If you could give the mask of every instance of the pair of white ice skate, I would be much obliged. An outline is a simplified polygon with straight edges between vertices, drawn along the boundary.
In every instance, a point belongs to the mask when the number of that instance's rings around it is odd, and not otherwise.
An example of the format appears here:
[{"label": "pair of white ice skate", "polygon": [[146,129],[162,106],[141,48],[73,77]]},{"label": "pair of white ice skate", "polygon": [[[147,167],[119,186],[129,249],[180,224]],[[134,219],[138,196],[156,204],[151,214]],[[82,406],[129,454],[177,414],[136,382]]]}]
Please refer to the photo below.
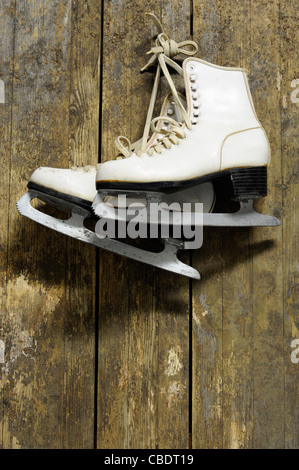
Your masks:
[{"label": "pair of white ice skate", "polygon": [[[191,56],[197,52],[197,46],[193,41],[175,42],[165,34],[160,23],[155,16],[151,15],[158,29],[155,46],[151,50],[151,58],[143,70],[156,65],[156,74],[145,126],[142,138],[133,144],[123,136],[118,137],[116,144],[122,156],[94,167],[66,169],[40,168],[33,173],[28,184],[29,191],[17,203],[18,210],[23,215],[57,231],[115,253],[196,279],[201,278],[197,270],[181,262],[177,257],[177,251],[191,247],[183,237],[163,239],[164,249],[157,253],[133,246],[116,239],[102,238],[84,226],[84,220],[92,215],[105,220],[121,220],[120,210],[114,208],[118,195],[125,195],[131,201],[142,201],[145,205],[153,202],[198,202],[203,204],[203,216],[200,223],[204,226],[225,226],[232,227],[269,226],[280,225],[277,218],[257,213],[253,208],[253,200],[267,195],[267,168],[270,162],[270,149],[266,134],[256,114],[245,71],[241,69],[217,66]],[[68,220],[56,219],[34,208],[30,203],[34,197],[72,213]],[[222,188],[217,196],[221,198],[227,196],[239,203],[239,211],[232,213],[213,213],[215,205],[215,190],[218,186]],[[164,100],[160,115],[153,119],[153,112],[162,71],[171,90]],[[181,76],[184,84],[185,96],[179,94],[170,73],[170,69]],[[172,59],[179,54],[190,56],[183,61],[182,66]],[[196,223],[195,213],[190,212],[189,223]]]}]

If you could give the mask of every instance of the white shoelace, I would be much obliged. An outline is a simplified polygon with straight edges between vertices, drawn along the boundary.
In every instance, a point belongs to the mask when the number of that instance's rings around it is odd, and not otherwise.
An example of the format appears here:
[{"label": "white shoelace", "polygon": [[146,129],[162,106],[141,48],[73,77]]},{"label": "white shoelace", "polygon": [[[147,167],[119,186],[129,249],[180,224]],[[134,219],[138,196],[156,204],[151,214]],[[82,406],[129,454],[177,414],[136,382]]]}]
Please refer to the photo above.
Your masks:
[{"label": "white shoelace", "polygon": [[[161,153],[164,148],[171,148],[172,144],[177,145],[181,139],[185,138],[185,133],[183,127],[184,123],[188,129],[192,128],[191,121],[180,98],[170,74],[167,66],[172,67],[179,75],[183,76],[182,67],[172,60],[176,55],[181,54],[192,56],[198,52],[198,45],[193,41],[184,41],[178,43],[168,37],[163,30],[161,23],[154,14],[149,13],[157,28],[159,33],[157,37],[155,46],[145,54],[153,54],[148,62],[141,70],[142,72],[157,62],[157,69],[144,128],[143,137],[132,145],[129,139],[123,136],[119,136],[115,142],[116,146],[123,156],[127,157],[131,156],[133,151],[140,157],[144,152],[151,156],[155,153]],[[164,116],[160,116],[152,119],[159,84],[161,75],[161,69],[170,88],[181,122],[178,122],[171,118]],[[147,148],[150,130],[165,135],[160,141]],[[161,121],[168,122],[170,125],[168,129],[158,129],[155,124]],[[186,46],[191,49],[185,49]]]}]

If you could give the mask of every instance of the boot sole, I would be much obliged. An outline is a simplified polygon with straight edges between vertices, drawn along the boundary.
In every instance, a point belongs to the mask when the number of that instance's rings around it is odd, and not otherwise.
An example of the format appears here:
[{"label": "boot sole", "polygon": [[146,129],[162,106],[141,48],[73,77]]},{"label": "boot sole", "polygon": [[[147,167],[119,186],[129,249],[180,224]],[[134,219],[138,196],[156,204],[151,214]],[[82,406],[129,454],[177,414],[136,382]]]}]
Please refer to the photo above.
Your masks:
[{"label": "boot sole", "polygon": [[[45,202],[49,202],[46,195],[56,198],[62,202],[65,201],[74,205],[76,205],[85,209],[92,213],[91,202],[77,197],[66,194],[60,192],[32,182],[29,182],[27,186],[29,190],[30,189],[37,191],[39,194],[39,198]],[[43,194],[45,196],[43,199]]]},{"label": "boot sole", "polygon": [[195,186],[207,182],[228,182],[232,188],[232,197],[235,199],[253,199],[263,197],[267,195],[267,166],[260,167],[248,167],[228,169],[199,177],[186,180],[176,181],[164,181],[144,183],[122,182],[110,181],[112,182],[97,182],[96,185],[97,190],[103,190],[119,192],[124,191],[131,191],[145,193],[149,191],[169,193],[185,188]]}]

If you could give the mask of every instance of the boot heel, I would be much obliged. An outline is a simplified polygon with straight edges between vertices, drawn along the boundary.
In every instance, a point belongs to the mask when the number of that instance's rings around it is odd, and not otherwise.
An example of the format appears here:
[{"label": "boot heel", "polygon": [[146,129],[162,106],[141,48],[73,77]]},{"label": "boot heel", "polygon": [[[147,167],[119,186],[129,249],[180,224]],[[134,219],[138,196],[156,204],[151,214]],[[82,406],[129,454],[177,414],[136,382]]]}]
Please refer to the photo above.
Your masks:
[{"label": "boot heel", "polygon": [[238,200],[243,199],[253,199],[263,197],[267,195],[267,169],[266,165],[261,167],[252,167],[231,169],[230,174],[233,190],[233,198]]}]

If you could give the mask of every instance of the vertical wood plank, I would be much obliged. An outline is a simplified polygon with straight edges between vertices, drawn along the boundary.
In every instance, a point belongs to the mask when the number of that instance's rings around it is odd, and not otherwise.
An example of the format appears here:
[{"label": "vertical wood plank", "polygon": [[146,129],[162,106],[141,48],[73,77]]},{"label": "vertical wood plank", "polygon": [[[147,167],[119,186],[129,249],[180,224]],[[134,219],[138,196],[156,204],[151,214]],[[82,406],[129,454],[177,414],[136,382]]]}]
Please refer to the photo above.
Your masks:
[{"label": "vertical wood plank", "polygon": [[[188,444],[188,371],[189,363],[188,330],[189,292],[187,280],[151,267],[101,252],[99,324],[98,448],[186,448]],[[151,47],[149,39],[156,31],[150,24],[145,12],[151,11],[161,18],[166,31],[180,41],[189,36],[189,5],[178,6],[179,2],[149,1],[145,7],[142,1],[129,2],[104,2],[103,83],[102,160],[110,160],[116,155],[114,140],[120,134],[128,136],[133,141],[141,137],[145,120],[153,79],[150,74],[140,75],[139,70],[147,61],[145,54]]]},{"label": "vertical wood plank", "polygon": [[[222,360],[223,338],[222,332],[223,262],[223,242],[224,230],[204,228],[202,248],[192,254],[193,265],[201,273],[201,281],[192,283],[192,448],[223,448],[223,365]],[[193,39],[199,46],[198,56],[203,59],[216,64],[221,64],[221,2],[195,1],[193,3]]]},{"label": "vertical wood plank", "polygon": [[[70,163],[97,162],[98,118],[88,119],[88,115],[97,108],[98,92],[94,87],[98,77],[97,67],[99,40],[99,14],[96,2],[85,2],[82,7],[70,0],[56,1],[46,4],[36,1],[26,2],[17,0],[13,18],[14,30],[9,39],[14,45],[13,73],[9,85],[12,89],[11,138],[9,172],[9,181],[6,185],[9,228],[6,242],[8,247],[7,292],[6,312],[1,327],[7,343],[4,372],[2,440],[4,448],[81,448],[94,447],[94,298],[95,264],[92,252],[78,242],[70,242],[64,237],[19,216],[14,205],[25,190],[30,174],[39,166],[69,167]],[[76,62],[75,53],[81,46],[85,51],[84,62]],[[79,92],[83,103],[79,102],[77,116],[71,106]],[[69,116],[82,119],[69,126]],[[78,27],[78,17],[81,32],[72,30],[72,19],[74,28]],[[86,79],[89,74],[95,74],[92,80]]]},{"label": "vertical wood plank", "polygon": [[[253,229],[239,229],[225,230],[225,236],[223,242],[224,262],[223,285],[223,421],[223,448],[248,448],[252,447],[253,423],[253,322],[251,249]],[[250,3],[245,1],[237,8],[229,1],[223,1],[221,5],[221,21],[222,65],[242,67],[250,71],[248,60],[250,53],[250,23],[255,20],[250,16]]]},{"label": "vertical wood plank", "polygon": [[[252,428],[252,418],[250,414],[252,406],[252,377],[247,371],[252,359],[252,324],[251,291],[251,272],[248,260],[250,253],[248,246],[250,239],[250,231],[246,229],[204,229],[204,246],[192,259],[203,275],[200,283],[193,283],[193,409],[192,420],[193,424],[192,447],[208,448],[247,447],[250,441]],[[194,39],[200,43],[200,57],[216,65],[244,67],[246,55],[246,40],[248,29],[248,3],[244,2],[236,9],[232,2],[194,2]],[[215,211],[226,212],[230,208],[221,203],[221,198],[216,203]]]},{"label": "vertical wood plank", "polygon": [[0,278],[1,286],[0,307],[1,311],[0,328],[0,339],[2,342],[2,360],[0,364],[0,448],[4,448],[6,437],[8,422],[5,416],[5,388],[8,382],[7,378],[5,362],[7,358],[9,343],[7,336],[7,327],[3,320],[6,310],[6,288],[8,247],[7,242],[8,238],[9,216],[9,199],[7,195],[10,179],[11,126],[12,100],[12,86],[14,43],[13,39],[14,27],[15,0],[11,0],[4,9],[3,0],[0,4],[1,15],[0,18],[0,55],[1,59],[0,74],[0,79],[2,82],[2,97],[0,105],[0,133],[2,170],[0,194],[0,207],[1,219],[0,242]]},{"label": "vertical wood plank", "polygon": [[[96,382],[95,358],[96,352],[95,329],[96,281],[97,263],[96,248],[72,239],[67,239],[66,278],[67,319],[65,325],[65,368],[67,372],[64,377],[66,420],[66,433],[64,443],[65,448],[94,448],[94,442],[95,398]],[[101,3],[94,0],[89,0],[83,2],[73,1],[71,15],[71,35],[70,80],[69,127],[69,165],[83,166],[88,165],[94,165],[98,164],[99,142],[99,115],[100,81],[101,15]]]},{"label": "vertical wood plank", "polygon": [[[253,240],[255,244],[265,245],[266,249],[259,253],[253,250],[253,278],[254,344],[254,425],[253,448],[284,448],[284,375],[283,352],[283,322],[284,308],[283,304],[282,249],[282,227],[254,229]],[[281,134],[280,111],[280,94],[277,84],[277,79],[280,74],[280,56],[281,52],[279,46],[279,1],[270,1],[251,2],[251,46],[250,63],[252,92],[258,115],[265,128],[270,142],[272,157],[268,172],[268,196],[257,205],[261,212],[273,214],[279,218],[283,217],[282,209],[281,178]]]},{"label": "vertical wood plank", "polygon": [[[222,238],[208,238],[194,260],[200,266],[203,262],[201,286],[193,285],[194,332],[193,337],[193,416],[194,430],[193,445],[200,447],[246,448],[283,446],[283,432],[280,424],[284,420],[282,403],[280,398],[283,394],[282,347],[283,343],[282,322],[283,317],[281,255],[281,228],[276,228],[246,230],[220,230]],[[280,125],[279,118],[273,122],[273,116],[279,116],[279,93],[277,89],[277,78],[279,74],[279,53],[278,4],[274,2],[243,2],[236,7],[232,2],[198,2],[194,1],[194,40],[198,34],[203,59],[226,66],[240,66],[247,69],[254,102],[260,119],[268,134],[272,149],[272,161],[269,172],[269,196],[257,204],[260,211],[281,217],[280,164]],[[215,433],[210,431],[215,423]]]},{"label": "vertical wood plank", "polygon": [[[65,270],[60,251],[65,249],[65,241],[61,235],[59,248],[55,243],[55,235],[20,216],[15,209],[15,202],[26,189],[26,184],[32,171],[46,162],[45,155],[51,155],[47,162],[56,166],[67,160],[67,130],[62,123],[67,122],[67,116],[63,109],[67,110],[67,102],[58,110],[59,97],[68,96],[68,72],[62,59],[69,56],[68,42],[69,28],[60,29],[66,2],[51,6],[49,13],[40,2],[17,2],[15,16],[15,44],[13,90],[12,133],[8,249],[9,265],[7,287],[7,323],[10,346],[7,363],[8,375],[5,414],[9,423],[6,435],[5,447],[40,447],[47,446],[51,442],[55,448],[61,443],[61,417],[63,396],[60,392],[60,387],[63,382],[63,354],[61,344],[63,333],[64,286]],[[55,255],[56,267],[49,256],[47,244]],[[61,68],[60,76],[56,71],[56,66]],[[57,132],[52,137],[53,125]],[[47,376],[42,371],[46,364]],[[52,39],[59,32],[59,39]],[[46,46],[51,43],[51,50]],[[53,339],[53,329],[56,333]],[[58,127],[54,124],[57,119]]]},{"label": "vertical wood plank", "polygon": [[296,13],[298,9],[297,1],[281,1],[280,6],[280,49],[282,54],[281,61],[281,72],[278,83],[281,88],[281,119],[282,123],[281,130],[282,168],[283,177],[282,186],[284,223],[283,224],[283,258],[284,300],[284,337],[285,359],[284,363],[285,371],[285,447],[289,449],[299,449],[299,364],[291,360],[291,355],[294,350],[291,346],[292,342],[299,339],[298,290],[298,209],[298,121],[299,115],[298,92],[299,83],[298,56],[299,51],[298,36],[298,23],[296,19]]}]

